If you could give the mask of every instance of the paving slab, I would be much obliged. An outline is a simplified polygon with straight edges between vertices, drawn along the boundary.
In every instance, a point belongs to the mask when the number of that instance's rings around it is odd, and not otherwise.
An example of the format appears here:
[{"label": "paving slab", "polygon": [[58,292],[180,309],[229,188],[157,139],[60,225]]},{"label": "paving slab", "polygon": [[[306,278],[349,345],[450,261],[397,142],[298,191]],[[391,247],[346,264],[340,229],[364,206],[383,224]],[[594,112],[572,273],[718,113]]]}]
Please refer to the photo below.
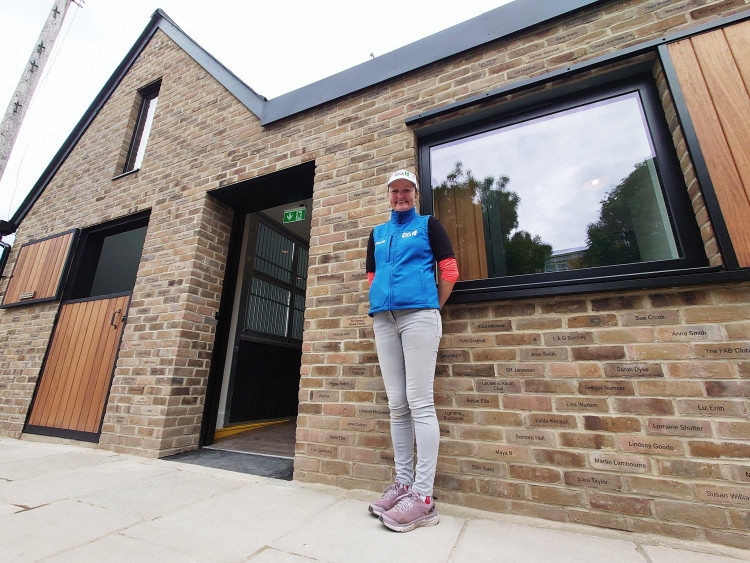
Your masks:
[{"label": "paving slab", "polygon": [[137,516],[144,520],[149,520],[165,515],[178,509],[242,487],[243,482],[209,474],[202,474],[174,469],[170,469],[161,474],[138,479],[137,485],[131,482],[120,483],[112,487],[77,496],[77,499],[93,505],[108,508]]},{"label": "paving slab", "polygon": [[249,558],[248,561],[254,563],[308,563],[315,562],[320,563],[320,561],[306,557],[281,551],[276,549],[266,547]]},{"label": "paving slab", "polygon": [[238,489],[175,511],[158,519],[135,526],[125,532],[127,536],[177,550],[183,550],[196,556],[219,561],[239,561],[247,558],[280,536],[289,532],[336,501],[336,497],[321,492],[293,486],[276,486],[263,483],[248,483]]},{"label": "paving slab", "polygon": [[70,447],[62,444],[43,443],[39,443],[17,440],[6,438],[0,438],[0,464],[8,462],[54,455],[58,453],[70,452]]},{"label": "paving slab", "polygon": [[464,532],[458,542],[452,560],[456,563],[474,563],[478,561],[554,561],[558,563],[602,563],[602,554],[606,553],[607,563],[650,563],[638,550],[638,546],[632,542],[620,539],[598,537],[573,533],[558,530],[542,529],[510,523],[485,520],[472,520],[467,522]]},{"label": "paving slab", "polygon": [[[729,557],[718,554],[690,551],[673,547],[654,545],[642,545],[643,551],[648,556],[650,561],[661,563],[738,563],[738,559],[733,557]],[[750,553],[747,558],[750,559]]]},{"label": "paving slab", "polygon": [[398,533],[390,530],[368,512],[368,504],[357,499],[342,499],[323,510],[298,528],[268,544],[278,550],[304,556],[317,561],[370,563],[387,561],[392,563],[422,561],[447,561],[463,526],[463,519],[442,515],[438,526],[420,528],[413,533]]},{"label": "paving slab", "polygon": [[0,516],[8,515],[16,513],[22,510],[22,508],[12,504],[5,502],[0,501]]},{"label": "paving slab", "polygon": [[0,460],[0,478],[15,481],[55,473],[62,471],[88,467],[105,463],[109,463],[116,459],[110,456],[104,456],[84,450],[76,451],[63,451],[42,456],[36,455],[32,457],[10,461]]},{"label": "paving slab", "polygon": [[147,477],[163,473],[169,469],[144,464],[124,458],[112,457],[105,463],[100,463],[90,466],[60,471],[18,481],[0,482],[0,499],[10,503],[31,506],[37,506],[115,486],[122,483],[141,480]]},{"label": "paving slab", "polygon": [[85,544],[109,534],[126,528],[138,522],[136,517],[88,505],[70,500],[60,502],[0,517],[0,560],[17,562],[24,561],[36,561]]},{"label": "paving slab", "polygon": [[[486,561],[578,563],[726,563],[750,560],[750,551],[711,544],[690,542],[648,534],[635,534],[505,514],[496,514],[440,503],[441,524],[405,534],[390,531],[367,512],[367,505],[377,493],[286,481],[174,461],[141,458],[69,445],[29,443],[0,438],[0,470],[4,465],[14,479],[0,477],[0,562],[15,561],[197,562],[248,561],[253,563],[368,562],[432,561],[450,563],[482,563]],[[39,460],[39,468],[26,463],[31,459]]]},{"label": "paving slab", "polygon": [[71,563],[92,562],[121,563],[147,562],[170,563],[212,563],[213,559],[205,559],[183,551],[179,551],[132,538],[116,533],[49,558],[45,559],[45,563]]}]

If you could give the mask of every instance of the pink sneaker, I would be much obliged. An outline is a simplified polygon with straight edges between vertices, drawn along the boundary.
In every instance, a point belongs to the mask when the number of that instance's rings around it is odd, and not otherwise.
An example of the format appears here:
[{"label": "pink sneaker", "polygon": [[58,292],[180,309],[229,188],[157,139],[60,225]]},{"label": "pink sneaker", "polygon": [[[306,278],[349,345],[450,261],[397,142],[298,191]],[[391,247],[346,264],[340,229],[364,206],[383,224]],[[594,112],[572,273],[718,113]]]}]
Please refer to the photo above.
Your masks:
[{"label": "pink sneaker", "polygon": [[409,488],[399,483],[394,483],[385,489],[381,498],[373,502],[369,506],[369,512],[378,517],[384,512],[391,509],[401,497],[407,494]]},{"label": "pink sneaker", "polygon": [[415,491],[411,491],[400,498],[390,510],[384,512],[380,515],[380,519],[386,527],[398,532],[407,532],[413,530],[418,527],[435,525],[439,523],[439,516],[435,506],[434,498],[429,505],[424,502]]}]

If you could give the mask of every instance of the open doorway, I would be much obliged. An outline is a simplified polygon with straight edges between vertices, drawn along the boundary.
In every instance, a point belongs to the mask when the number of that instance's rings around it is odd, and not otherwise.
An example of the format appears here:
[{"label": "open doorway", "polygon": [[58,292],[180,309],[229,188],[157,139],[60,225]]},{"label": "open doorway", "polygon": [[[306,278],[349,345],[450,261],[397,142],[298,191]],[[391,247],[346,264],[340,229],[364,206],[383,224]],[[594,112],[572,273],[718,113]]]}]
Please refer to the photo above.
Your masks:
[{"label": "open doorway", "polygon": [[295,443],[311,221],[314,164],[308,164],[216,191],[211,194],[235,208],[235,218],[215,348],[201,444],[203,448],[293,460]]},{"label": "open doorway", "polygon": [[310,230],[309,208],[312,202],[308,199],[247,214],[232,319],[216,423],[214,447],[293,458],[300,373]]}]

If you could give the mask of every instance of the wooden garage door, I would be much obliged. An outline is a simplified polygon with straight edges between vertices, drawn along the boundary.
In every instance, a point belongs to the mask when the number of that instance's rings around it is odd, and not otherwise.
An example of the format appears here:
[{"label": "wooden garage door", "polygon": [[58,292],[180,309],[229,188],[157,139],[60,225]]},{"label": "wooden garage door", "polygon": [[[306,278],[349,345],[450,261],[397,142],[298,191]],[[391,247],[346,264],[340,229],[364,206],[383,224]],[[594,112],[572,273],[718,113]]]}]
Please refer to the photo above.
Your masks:
[{"label": "wooden garage door", "polygon": [[747,131],[750,120],[750,22],[745,22],[669,44],[669,51],[708,170],[740,267],[750,267],[750,153],[750,136]]},{"label": "wooden garage door", "polygon": [[[62,305],[58,320],[27,425],[27,431],[87,439],[93,439],[98,436],[105,407],[130,295],[84,300]],[[59,432],[48,432],[53,429]]]}]

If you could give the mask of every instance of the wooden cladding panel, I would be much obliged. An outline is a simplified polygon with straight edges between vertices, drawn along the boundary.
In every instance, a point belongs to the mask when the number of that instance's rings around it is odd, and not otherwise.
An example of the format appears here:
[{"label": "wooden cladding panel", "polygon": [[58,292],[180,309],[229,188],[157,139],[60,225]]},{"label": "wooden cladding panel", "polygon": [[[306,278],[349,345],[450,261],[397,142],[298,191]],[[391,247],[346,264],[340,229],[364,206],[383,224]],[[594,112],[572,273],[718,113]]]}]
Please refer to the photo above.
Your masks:
[{"label": "wooden cladding panel", "polygon": [[29,301],[36,301],[56,298],[60,283],[70,252],[75,232],[69,232],[25,245],[21,249],[3,299],[3,306],[23,303]]},{"label": "wooden cladding panel", "polygon": [[129,295],[107,299],[93,300],[63,305],[50,348],[29,419],[29,425],[94,433],[98,433],[108,391],[123,325],[122,319],[125,315],[129,301]]},{"label": "wooden cladding panel", "polygon": [[750,267],[750,154],[750,137],[747,133],[750,121],[750,21],[670,44],[669,50],[677,75],[730,237],[740,266]]}]

